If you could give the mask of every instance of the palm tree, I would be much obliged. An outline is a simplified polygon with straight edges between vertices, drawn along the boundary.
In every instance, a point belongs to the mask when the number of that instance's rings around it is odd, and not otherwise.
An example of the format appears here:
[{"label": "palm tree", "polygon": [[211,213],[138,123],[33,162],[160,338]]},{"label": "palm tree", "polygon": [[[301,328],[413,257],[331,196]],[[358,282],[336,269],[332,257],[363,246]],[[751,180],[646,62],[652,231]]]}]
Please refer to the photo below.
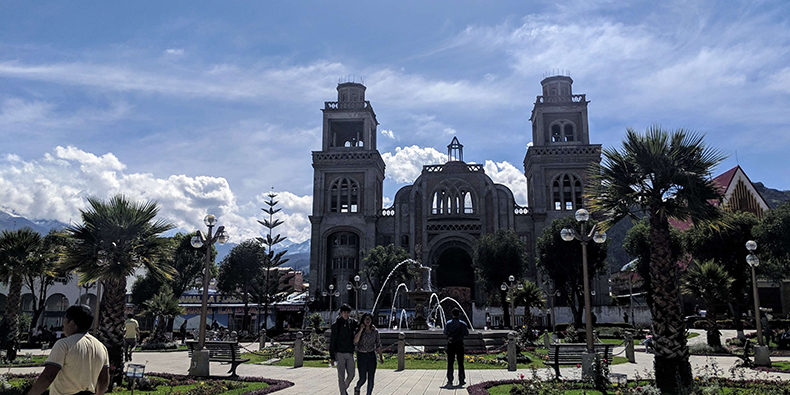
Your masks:
[{"label": "palm tree", "polygon": [[100,302],[100,323],[96,333],[108,349],[111,367],[115,368],[114,372],[118,374],[122,372],[123,362],[124,315],[126,291],[126,279],[138,268],[146,268],[150,274],[165,280],[170,278],[175,270],[164,262],[161,255],[167,242],[160,234],[174,228],[170,222],[155,219],[159,210],[155,201],[134,202],[121,195],[117,195],[106,201],[95,198],[88,198],[88,209],[81,210],[82,224],[71,226],[66,229],[73,241],[69,246],[64,259],[64,269],[68,271],[75,270],[79,273],[81,283],[100,281],[105,289]]},{"label": "palm tree", "polygon": [[702,135],[681,129],[668,131],[657,125],[648,128],[644,134],[639,134],[629,127],[622,148],[608,148],[602,151],[602,163],[593,165],[587,195],[590,207],[606,216],[605,227],[610,226],[626,216],[636,218],[636,209],[649,217],[651,266],[650,273],[653,290],[652,312],[656,339],[655,372],[657,385],[665,394],[674,394],[688,389],[692,384],[692,376],[679,299],[678,267],[671,257],[670,219],[697,222],[715,220],[720,213],[713,203],[719,199],[720,195],[710,176],[712,169],[726,157],[704,144]]},{"label": "palm tree", "polygon": [[720,332],[718,330],[716,322],[716,306],[717,302],[727,300],[730,287],[733,281],[725,269],[711,260],[702,264],[698,264],[688,269],[683,276],[682,291],[704,301],[706,308],[707,332],[707,342],[709,346],[716,348],[721,348]]},{"label": "palm tree", "polygon": [[532,307],[541,308],[545,307],[545,300],[543,290],[535,283],[526,279],[523,283],[523,288],[515,291],[513,300],[514,308],[520,306],[524,306],[524,321],[526,326],[530,328],[532,321],[532,315],[530,310]]},{"label": "palm tree", "polygon": [[170,287],[165,285],[157,294],[143,303],[144,308],[146,313],[158,319],[158,323],[154,329],[154,333],[151,337],[154,342],[166,342],[164,334],[168,331],[168,324],[170,319],[183,314],[183,310],[178,303],[178,299],[174,298],[173,293]]},{"label": "palm tree", "polygon": [[3,328],[6,332],[5,345],[8,359],[13,361],[16,357],[16,350],[18,345],[21,290],[23,285],[23,278],[27,271],[31,261],[36,260],[36,253],[41,246],[41,235],[28,228],[23,228],[12,231],[4,230],[0,236],[0,280],[9,286],[8,295],[5,310],[5,316],[3,322]]}]

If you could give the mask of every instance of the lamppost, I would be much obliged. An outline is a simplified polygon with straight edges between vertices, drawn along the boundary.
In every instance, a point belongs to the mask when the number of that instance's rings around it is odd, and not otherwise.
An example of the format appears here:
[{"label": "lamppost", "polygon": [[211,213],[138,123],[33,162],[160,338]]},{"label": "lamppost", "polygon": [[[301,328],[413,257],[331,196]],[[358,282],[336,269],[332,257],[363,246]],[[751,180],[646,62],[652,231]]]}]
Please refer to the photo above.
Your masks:
[{"label": "lamppost", "polygon": [[510,302],[510,307],[512,312],[511,317],[511,329],[514,329],[515,325],[515,296],[512,292],[514,288],[519,290],[523,290],[523,285],[520,281],[518,284],[514,284],[515,276],[511,275],[508,278],[509,284],[504,282],[501,284],[500,289],[503,291],[508,293],[508,297]]},{"label": "lamppost", "polygon": [[756,267],[758,267],[760,263],[759,259],[755,253],[758,244],[752,240],[746,242],[746,247],[749,252],[746,258],[747,263],[750,265],[751,271],[753,293],[756,329],[757,331],[758,345],[755,349],[755,357],[754,364],[757,366],[771,366],[770,353],[769,347],[766,344],[762,332],[762,326],[760,314],[760,304],[756,276]]},{"label": "lamppost", "polygon": [[329,289],[328,293],[326,290],[322,291],[322,296],[326,297],[329,296],[329,302],[330,318],[329,323],[331,327],[332,324],[333,309],[332,302],[332,298],[335,297],[339,297],[340,294],[339,291],[334,289],[334,284],[330,284],[328,288]]},{"label": "lamppost", "polygon": [[551,328],[551,330],[553,333],[556,320],[554,309],[554,297],[558,297],[561,296],[561,290],[558,289],[553,291],[542,290],[548,300],[549,306],[549,312],[550,318],[549,316],[548,324]]},{"label": "lamppost", "polygon": [[598,232],[594,225],[588,234],[586,230],[586,224],[590,217],[589,212],[583,208],[576,211],[575,218],[581,225],[581,232],[577,233],[575,229],[571,228],[562,229],[561,234],[561,238],[565,241],[577,240],[581,242],[582,248],[583,280],[585,311],[585,319],[586,323],[585,328],[587,352],[583,358],[583,373],[590,374],[592,369],[592,364],[595,354],[593,342],[593,331],[589,281],[588,274],[587,243],[592,240],[596,243],[602,243],[606,241],[606,236],[605,232]]},{"label": "lamppost", "polygon": [[367,291],[368,285],[365,283],[360,284],[361,279],[359,275],[355,275],[353,279],[354,283],[349,282],[346,287],[347,290],[351,292],[352,288],[355,292],[355,305],[356,303],[355,309],[356,319],[358,320],[360,319],[358,309],[359,311],[359,290]]},{"label": "lamppost", "polygon": [[206,236],[198,229],[197,234],[191,240],[191,244],[194,248],[199,249],[205,247],[205,261],[203,281],[202,299],[199,332],[197,348],[193,354],[190,369],[190,375],[195,376],[209,376],[209,352],[204,349],[206,331],[207,309],[208,291],[210,278],[211,252],[212,245],[215,243],[224,244],[229,240],[229,236],[225,231],[223,225],[217,228],[216,234],[212,234],[213,227],[217,224],[216,216],[209,214],[204,217],[204,223],[208,228]]}]

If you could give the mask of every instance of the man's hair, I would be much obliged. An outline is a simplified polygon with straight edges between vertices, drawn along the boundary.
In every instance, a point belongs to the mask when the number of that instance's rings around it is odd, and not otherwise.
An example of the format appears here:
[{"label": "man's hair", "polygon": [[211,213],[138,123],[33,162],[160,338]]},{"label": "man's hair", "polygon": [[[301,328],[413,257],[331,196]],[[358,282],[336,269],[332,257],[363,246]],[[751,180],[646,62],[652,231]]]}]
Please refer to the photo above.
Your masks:
[{"label": "man's hair", "polygon": [[133,319],[134,315],[130,313],[128,315],[127,313],[127,318],[131,319],[132,317]]},{"label": "man's hair", "polygon": [[70,320],[74,322],[77,327],[78,332],[82,333],[87,332],[90,328],[93,322],[93,314],[89,306],[82,304],[80,305],[73,305],[68,308],[65,313],[65,318]]},{"label": "man's hair", "polygon": [[452,317],[457,318],[461,317],[460,316],[460,310],[457,308],[453,308],[452,313]]},{"label": "man's hair", "polygon": [[352,310],[352,308],[347,304],[343,304],[340,308],[340,312],[349,312],[349,314]]}]

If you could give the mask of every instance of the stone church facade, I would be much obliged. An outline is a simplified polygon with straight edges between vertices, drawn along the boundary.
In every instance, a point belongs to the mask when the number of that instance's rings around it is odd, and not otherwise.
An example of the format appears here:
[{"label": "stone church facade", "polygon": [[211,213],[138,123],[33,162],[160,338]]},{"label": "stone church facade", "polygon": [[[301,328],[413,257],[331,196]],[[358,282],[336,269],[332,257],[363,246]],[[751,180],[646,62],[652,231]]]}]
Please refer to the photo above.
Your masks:
[{"label": "stone church facade", "polygon": [[[552,76],[541,81],[542,93],[535,101],[531,116],[533,145],[527,149],[524,165],[529,203],[525,207],[517,205],[510,188],[492,181],[480,164],[468,164],[463,161],[463,147],[456,137],[448,147],[448,161],[443,164],[426,164],[413,184],[400,188],[391,207],[383,207],[383,185],[385,165],[376,147],[378,121],[370,102],[365,100],[365,86],[356,82],[338,84],[338,101],[324,103],[322,149],[313,152],[314,182],[311,245],[310,281],[312,293],[317,296],[332,283],[340,292],[340,301],[353,303],[353,292],[346,291],[346,284],[363,269],[364,252],[378,245],[396,244],[433,269],[432,283],[435,290],[451,290],[479,306],[485,304],[486,296],[480,284],[475,283],[472,258],[475,245],[482,236],[503,228],[513,229],[530,247],[528,254],[534,258],[535,240],[554,219],[570,215],[581,207],[587,169],[591,163],[600,161],[601,145],[590,143],[585,94],[572,93],[572,78],[565,76]],[[375,295],[368,291],[360,294],[360,309],[371,309]],[[596,286],[599,302],[604,303],[608,296],[605,282]],[[540,282],[538,271],[533,267],[524,275]]]}]

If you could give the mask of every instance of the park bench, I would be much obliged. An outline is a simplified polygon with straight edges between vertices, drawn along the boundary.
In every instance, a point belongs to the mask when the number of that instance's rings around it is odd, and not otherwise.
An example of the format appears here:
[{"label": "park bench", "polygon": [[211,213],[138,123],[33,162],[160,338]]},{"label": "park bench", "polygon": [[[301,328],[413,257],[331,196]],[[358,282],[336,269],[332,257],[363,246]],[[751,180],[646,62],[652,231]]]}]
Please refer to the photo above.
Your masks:
[{"label": "park bench", "polygon": [[[206,341],[203,347],[209,351],[209,361],[224,363],[228,363],[232,366],[228,372],[233,377],[237,376],[236,371],[237,366],[245,362],[249,361],[249,359],[242,359],[240,348],[238,342],[230,341]],[[197,341],[187,341],[186,343],[190,359],[197,346]]]},{"label": "park bench", "polygon": [[[548,354],[548,358],[543,364],[553,366],[557,379],[561,376],[559,368],[560,365],[576,365],[582,363],[582,357],[586,352],[586,344],[580,343],[555,343],[550,346]],[[612,356],[612,344],[595,344],[594,349],[597,355],[601,356],[602,360],[605,360],[607,364],[611,362]]]}]

